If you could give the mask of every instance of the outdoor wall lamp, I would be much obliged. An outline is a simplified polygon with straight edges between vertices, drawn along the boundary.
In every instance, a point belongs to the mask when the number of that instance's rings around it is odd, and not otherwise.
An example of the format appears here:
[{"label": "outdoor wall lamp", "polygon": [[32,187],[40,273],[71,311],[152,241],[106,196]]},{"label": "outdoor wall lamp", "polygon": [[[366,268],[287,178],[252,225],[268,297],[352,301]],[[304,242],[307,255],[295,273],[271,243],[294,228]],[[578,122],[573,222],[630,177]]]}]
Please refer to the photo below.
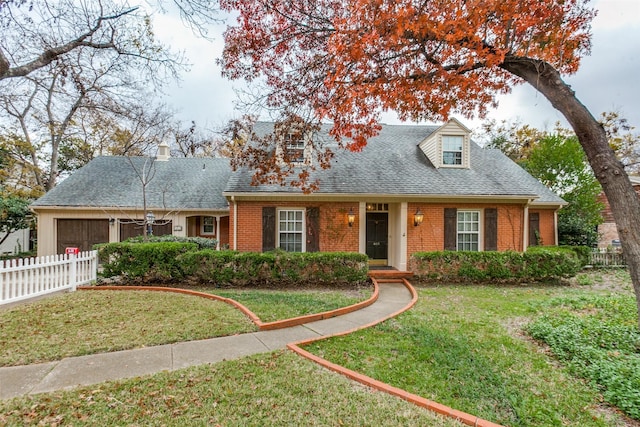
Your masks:
[{"label": "outdoor wall lamp", "polygon": [[114,225],[115,223],[115,218],[111,217],[110,219],[109,217],[109,223],[110,225]]},{"label": "outdoor wall lamp", "polygon": [[348,223],[349,227],[352,227],[355,221],[355,213],[354,213],[352,208],[351,207],[347,215]]},{"label": "outdoor wall lamp", "polygon": [[415,213],[414,216],[414,226],[418,226],[419,225],[423,222],[424,216],[420,209],[418,208]]}]

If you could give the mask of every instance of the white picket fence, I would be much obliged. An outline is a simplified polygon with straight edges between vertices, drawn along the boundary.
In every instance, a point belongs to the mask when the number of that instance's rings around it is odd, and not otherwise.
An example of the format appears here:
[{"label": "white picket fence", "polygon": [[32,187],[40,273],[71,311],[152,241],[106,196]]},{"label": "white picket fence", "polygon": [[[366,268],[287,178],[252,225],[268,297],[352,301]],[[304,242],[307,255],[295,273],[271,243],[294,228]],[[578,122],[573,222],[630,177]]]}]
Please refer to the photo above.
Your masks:
[{"label": "white picket fence", "polygon": [[96,280],[98,264],[97,251],[89,251],[76,254],[63,254],[48,256],[0,261],[0,305],[14,302],[63,290],[70,290],[75,291],[77,286],[89,283]]},{"label": "white picket fence", "polygon": [[590,264],[595,267],[626,267],[626,262],[622,253],[620,252],[592,252],[590,255]]}]

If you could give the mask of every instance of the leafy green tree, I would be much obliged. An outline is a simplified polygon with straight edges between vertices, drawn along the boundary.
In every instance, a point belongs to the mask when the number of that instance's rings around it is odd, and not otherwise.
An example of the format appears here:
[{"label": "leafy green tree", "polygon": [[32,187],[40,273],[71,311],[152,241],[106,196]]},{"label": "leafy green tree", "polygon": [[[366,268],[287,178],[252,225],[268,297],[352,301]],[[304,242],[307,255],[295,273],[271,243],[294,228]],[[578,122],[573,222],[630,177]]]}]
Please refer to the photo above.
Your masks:
[{"label": "leafy green tree", "polygon": [[9,237],[9,235],[13,232],[30,227],[30,217],[31,213],[29,209],[30,200],[13,195],[4,195],[0,194],[0,245]]},{"label": "leafy green tree", "polygon": [[584,151],[575,135],[568,136],[557,133],[546,135],[537,141],[528,152],[528,157],[519,162],[528,172],[538,179],[550,189],[563,198],[568,204],[565,208],[561,209],[558,215],[558,222],[559,244],[594,246],[597,242],[596,226],[602,222],[601,210],[604,206],[595,199],[602,190],[600,185],[587,161]]}]

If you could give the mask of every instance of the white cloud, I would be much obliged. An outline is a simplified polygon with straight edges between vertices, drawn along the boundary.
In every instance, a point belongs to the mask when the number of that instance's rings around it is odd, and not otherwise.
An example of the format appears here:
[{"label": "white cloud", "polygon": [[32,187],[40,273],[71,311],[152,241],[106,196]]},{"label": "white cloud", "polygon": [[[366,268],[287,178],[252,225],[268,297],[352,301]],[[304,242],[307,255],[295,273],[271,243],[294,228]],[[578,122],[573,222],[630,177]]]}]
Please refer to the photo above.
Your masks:
[{"label": "white cloud", "polygon": [[[581,67],[575,75],[566,78],[578,97],[597,118],[604,111],[619,111],[634,125],[640,127],[640,85],[637,78],[640,68],[640,0],[597,0],[592,3],[599,12],[593,23],[592,55],[583,59]],[[155,18],[156,32],[161,39],[175,47],[184,50],[193,66],[190,72],[184,74],[182,83],[168,88],[167,102],[179,109],[179,117],[186,121],[194,120],[201,126],[218,127],[234,116],[233,104],[236,97],[233,88],[242,86],[242,82],[230,82],[221,77],[221,68],[214,62],[221,54],[223,25],[212,27],[210,35],[214,38],[213,42],[197,38],[177,17],[160,15]],[[555,110],[545,98],[528,85],[514,87],[513,93],[499,97],[500,106],[487,116],[498,120],[519,118],[521,122],[539,127],[551,127],[558,121],[566,123],[560,113]],[[392,112],[382,115],[385,123],[399,123]],[[463,120],[471,128],[477,127],[483,120]]]}]

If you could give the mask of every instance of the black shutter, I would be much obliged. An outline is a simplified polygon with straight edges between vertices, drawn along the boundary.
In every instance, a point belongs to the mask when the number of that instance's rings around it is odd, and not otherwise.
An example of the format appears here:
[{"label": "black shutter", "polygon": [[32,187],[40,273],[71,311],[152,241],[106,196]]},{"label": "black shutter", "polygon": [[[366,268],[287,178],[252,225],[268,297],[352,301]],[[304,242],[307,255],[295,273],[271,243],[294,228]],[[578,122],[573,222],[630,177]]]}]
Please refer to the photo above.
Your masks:
[{"label": "black shutter", "polygon": [[497,208],[488,208],[484,210],[484,235],[485,233],[484,250],[487,251],[497,251]]},{"label": "black shutter", "polygon": [[453,251],[457,250],[457,208],[444,208],[444,250],[448,250]]},{"label": "black shutter", "polygon": [[276,207],[263,207],[262,212],[262,252],[270,251],[275,249],[276,239]]},{"label": "black shutter", "polygon": [[311,207],[306,209],[306,252],[319,252],[319,230],[320,232],[319,214],[320,210],[319,207]]},{"label": "black shutter", "polygon": [[529,246],[536,246],[540,244],[539,239],[540,226],[539,221],[539,213],[529,213]]}]

